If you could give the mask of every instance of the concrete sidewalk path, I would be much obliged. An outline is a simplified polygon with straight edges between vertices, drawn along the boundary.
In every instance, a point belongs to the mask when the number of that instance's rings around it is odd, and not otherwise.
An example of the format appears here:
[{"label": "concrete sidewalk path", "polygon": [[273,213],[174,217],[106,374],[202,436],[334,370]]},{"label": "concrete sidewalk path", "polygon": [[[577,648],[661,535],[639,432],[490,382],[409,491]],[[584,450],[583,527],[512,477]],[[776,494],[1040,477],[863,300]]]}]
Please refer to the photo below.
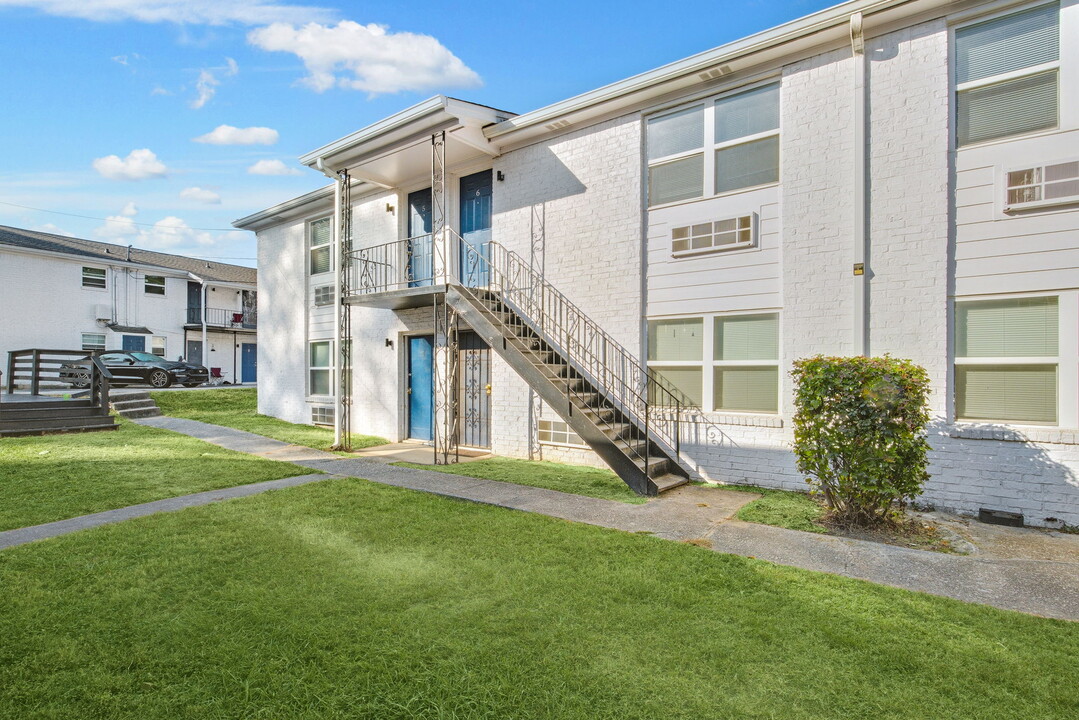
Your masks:
[{"label": "concrete sidewalk path", "polygon": [[[259,487],[280,483],[301,484],[329,478],[356,477],[385,484],[631,532],[641,532],[676,541],[693,541],[717,551],[762,559],[780,564],[856,578],[886,585],[1055,618],[1079,620],[1079,558],[1079,536],[1062,536],[1056,540],[1076,545],[1077,552],[1062,554],[1066,559],[1025,559],[951,555],[742,522],[732,518],[738,508],[756,498],[753,494],[699,486],[683,486],[645,504],[633,505],[526,486],[390,465],[371,459],[358,459],[289,444],[242,431],[184,419],[157,416],[136,422],[185,434],[234,450],[289,462],[325,473],[197,494],[225,500],[224,494],[236,491],[236,497],[262,491]],[[204,504],[193,495],[134,507],[139,508],[172,503]],[[37,527],[77,525],[84,517]],[[30,528],[0,534],[0,548],[7,534],[39,530]],[[106,517],[131,508],[98,514]]]}]

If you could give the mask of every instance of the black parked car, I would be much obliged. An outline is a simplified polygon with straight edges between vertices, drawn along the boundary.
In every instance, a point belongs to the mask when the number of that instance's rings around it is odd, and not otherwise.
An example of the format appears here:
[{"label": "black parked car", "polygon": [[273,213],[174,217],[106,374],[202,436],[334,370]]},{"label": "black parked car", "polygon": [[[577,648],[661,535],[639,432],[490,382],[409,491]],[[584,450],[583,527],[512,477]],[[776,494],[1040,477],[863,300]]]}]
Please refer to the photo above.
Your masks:
[{"label": "black parked car", "polygon": [[[175,383],[190,387],[195,387],[207,381],[210,375],[206,367],[181,361],[169,361],[159,356],[144,352],[130,352],[108,351],[96,354],[113,376],[112,386],[121,386],[136,384],[148,384],[155,388],[166,388]],[[78,388],[89,386],[90,374],[86,362],[63,364],[60,369],[60,380],[69,383]]]}]

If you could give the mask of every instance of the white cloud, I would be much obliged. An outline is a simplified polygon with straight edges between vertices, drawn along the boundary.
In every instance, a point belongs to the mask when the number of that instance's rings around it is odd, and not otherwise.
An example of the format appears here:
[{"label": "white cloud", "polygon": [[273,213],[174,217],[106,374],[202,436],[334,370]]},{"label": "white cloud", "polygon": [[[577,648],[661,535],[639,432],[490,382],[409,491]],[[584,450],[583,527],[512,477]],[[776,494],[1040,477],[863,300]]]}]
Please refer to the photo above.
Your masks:
[{"label": "white cloud", "polygon": [[273,145],[279,140],[279,134],[276,130],[266,127],[257,127],[239,128],[228,125],[220,125],[209,133],[193,138],[194,142],[217,145]]},{"label": "white cloud", "polygon": [[134,224],[133,219],[138,214],[138,209],[134,202],[128,201],[118,215],[107,216],[105,224],[97,228],[94,232],[95,237],[107,241],[115,241],[134,236],[139,234],[139,228]]},{"label": "white cloud", "polygon": [[281,160],[275,159],[264,159],[258,161],[247,169],[247,173],[255,175],[274,176],[297,175],[303,174],[300,170],[286,166]]},{"label": "white cloud", "polygon": [[172,92],[160,86],[155,86],[151,92],[151,96],[156,96],[160,95],[167,96],[174,94]]},{"label": "white cloud", "polygon": [[285,4],[267,0],[0,0],[0,7],[29,7],[51,15],[105,22],[132,20],[151,23],[168,22],[180,24],[239,25],[263,25],[274,22],[331,21],[337,13],[325,8]]},{"label": "white cloud", "polygon": [[179,194],[180,198],[208,204],[221,204],[221,198],[219,194],[210,190],[197,187],[190,187],[182,190]]},{"label": "white cloud", "polygon": [[185,221],[178,217],[168,216],[157,222],[148,228],[141,228],[137,238],[133,244],[141,248],[153,250],[166,250],[175,251],[179,248],[194,248],[212,246],[215,242],[214,237],[208,232],[196,230],[187,225]]},{"label": "white cloud", "polygon": [[69,237],[76,237],[74,234],[52,223],[45,223],[32,227],[31,230]]},{"label": "white cloud", "polygon": [[131,151],[126,158],[122,159],[116,155],[111,155],[95,159],[92,164],[99,174],[106,178],[116,180],[139,180],[166,176],[168,169],[150,149],[137,149]]},{"label": "white cloud", "polygon": [[293,53],[302,59],[309,74],[301,82],[317,92],[322,92],[335,86],[377,94],[427,90],[448,87],[472,87],[482,84],[479,76],[432,36],[405,32],[389,33],[386,26],[343,21],[334,26],[327,26],[311,21],[299,28],[283,21],[249,31],[247,41],[263,50]]},{"label": "white cloud", "polygon": [[222,67],[201,69],[196,82],[197,97],[189,103],[193,109],[201,109],[215,96],[217,86],[221,85],[216,73],[220,73],[226,77],[234,76],[239,72],[238,65],[234,59],[226,57],[226,65]]}]

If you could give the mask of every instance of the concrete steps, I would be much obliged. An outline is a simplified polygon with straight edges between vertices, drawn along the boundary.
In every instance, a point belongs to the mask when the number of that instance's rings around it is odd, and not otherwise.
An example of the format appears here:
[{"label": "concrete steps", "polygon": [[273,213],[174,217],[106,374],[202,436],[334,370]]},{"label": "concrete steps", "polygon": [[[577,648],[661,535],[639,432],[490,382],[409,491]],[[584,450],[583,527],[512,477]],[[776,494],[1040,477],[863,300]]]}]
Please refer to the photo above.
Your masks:
[{"label": "concrete steps", "polygon": [[123,391],[110,393],[110,403],[113,410],[119,415],[128,419],[135,419],[161,416],[162,414],[156,403],[147,391]]},{"label": "concrete steps", "polygon": [[4,403],[0,409],[0,437],[9,437],[95,431],[116,429],[115,419],[107,414],[103,414],[101,409],[93,406],[89,400],[43,400]]}]

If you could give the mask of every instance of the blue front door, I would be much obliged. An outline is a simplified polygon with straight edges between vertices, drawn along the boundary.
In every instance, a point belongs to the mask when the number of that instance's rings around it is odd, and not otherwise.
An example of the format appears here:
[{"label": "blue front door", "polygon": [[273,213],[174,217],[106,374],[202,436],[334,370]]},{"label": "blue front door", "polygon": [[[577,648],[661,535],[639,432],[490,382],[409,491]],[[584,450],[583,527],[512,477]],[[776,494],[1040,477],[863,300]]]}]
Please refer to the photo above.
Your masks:
[{"label": "blue front door", "polygon": [[433,440],[433,336],[415,336],[408,339],[409,356],[408,361],[408,380],[407,385],[409,416],[409,438],[428,440]]},{"label": "blue front door", "polygon": [[489,244],[491,240],[492,198],[492,170],[486,170],[460,179],[460,230],[462,241],[460,252],[460,263],[462,284],[469,287],[480,287],[488,284],[488,276]]},{"label": "blue front door", "polygon": [[407,266],[409,287],[429,286],[433,284],[433,275],[432,210],[432,194],[430,188],[408,194],[408,261]]},{"label": "blue front door", "polygon": [[125,351],[145,351],[145,337],[140,335],[122,335],[122,349]]},{"label": "blue front door", "polygon": [[257,381],[257,344],[241,343],[242,377],[241,383],[253,383]]}]

